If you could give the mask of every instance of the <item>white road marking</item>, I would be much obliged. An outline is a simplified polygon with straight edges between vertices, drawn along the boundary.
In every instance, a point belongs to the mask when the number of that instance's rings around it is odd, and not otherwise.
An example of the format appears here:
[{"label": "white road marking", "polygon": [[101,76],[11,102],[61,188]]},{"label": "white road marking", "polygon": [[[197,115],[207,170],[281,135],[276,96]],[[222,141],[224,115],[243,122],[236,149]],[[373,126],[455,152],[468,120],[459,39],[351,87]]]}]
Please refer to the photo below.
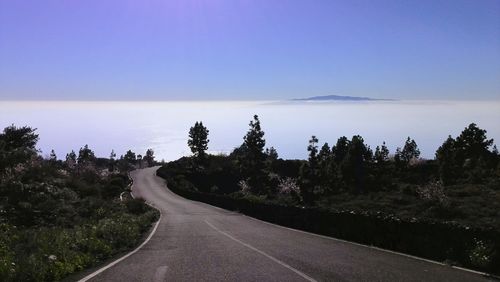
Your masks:
[{"label": "white road marking", "polygon": [[205,219],[205,223],[218,232],[222,234],[236,242],[262,255],[268,258],[286,268],[294,272],[306,280],[312,282],[316,282],[316,280],[315,279],[296,269],[282,261],[246,243],[219,229],[210,223],[206,220]]},{"label": "white road marking", "polygon": [[[78,282],[84,282],[89,280],[100,274],[106,270],[110,268],[134,254],[138,251],[145,245],[147,244],[155,233],[158,227],[162,217],[161,211],[158,209],[160,212],[160,217],[156,223],[152,231],[143,243],[138,247],[129,253],[118,259],[112,262],[96,271],[79,280]],[[156,209],[157,208],[153,206],[153,208],[155,208]]]},{"label": "white road marking", "polygon": [[164,281],[168,268],[167,266],[161,266],[159,267],[158,267],[155,273],[153,280],[155,282],[159,282]]},{"label": "white road marking", "polygon": [[262,220],[249,216],[242,214],[244,217],[263,223],[276,227],[293,231],[321,238],[335,241],[354,245],[364,247],[397,255],[403,256],[409,258],[426,262],[443,266],[449,266],[452,268],[488,277],[492,277],[498,279],[498,276],[490,274],[461,267],[455,266],[451,266],[444,263],[423,258],[407,254],[389,250],[381,248],[374,246],[366,245],[358,243],[336,238],[304,231],[283,226]]}]

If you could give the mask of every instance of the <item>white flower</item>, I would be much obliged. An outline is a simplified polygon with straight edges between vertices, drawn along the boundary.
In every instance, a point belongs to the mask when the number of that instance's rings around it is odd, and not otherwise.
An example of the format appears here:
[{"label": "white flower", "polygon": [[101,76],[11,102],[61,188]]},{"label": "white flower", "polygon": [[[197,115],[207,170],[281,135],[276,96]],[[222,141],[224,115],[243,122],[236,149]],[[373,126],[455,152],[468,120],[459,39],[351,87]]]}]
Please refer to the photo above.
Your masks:
[{"label": "white flower", "polygon": [[52,261],[53,261],[57,260],[57,256],[53,255],[51,255],[47,258]]}]

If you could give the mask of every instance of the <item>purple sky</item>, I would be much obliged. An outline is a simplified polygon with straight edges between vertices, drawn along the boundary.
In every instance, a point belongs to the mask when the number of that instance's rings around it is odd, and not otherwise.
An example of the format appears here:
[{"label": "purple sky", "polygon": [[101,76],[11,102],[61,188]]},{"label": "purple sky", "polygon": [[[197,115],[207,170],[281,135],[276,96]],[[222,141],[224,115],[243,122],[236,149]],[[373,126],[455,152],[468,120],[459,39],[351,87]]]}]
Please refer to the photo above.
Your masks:
[{"label": "purple sky", "polygon": [[500,1],[496,0],[382,0],[378,1],[292,0],[148,0],[22,1],[0,0],[0,100],[142,100],[283,99],[331,94],[406,99],[498,99],[500,95]]}]

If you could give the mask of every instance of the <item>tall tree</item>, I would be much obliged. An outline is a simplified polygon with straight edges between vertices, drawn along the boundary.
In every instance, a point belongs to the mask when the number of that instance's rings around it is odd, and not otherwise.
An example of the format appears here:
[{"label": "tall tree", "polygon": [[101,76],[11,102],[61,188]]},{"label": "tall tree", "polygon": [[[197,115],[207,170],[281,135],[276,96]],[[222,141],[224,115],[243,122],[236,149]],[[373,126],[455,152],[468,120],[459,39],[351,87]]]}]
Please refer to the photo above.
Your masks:
[{"label": "tall tree", "polygon": [[128,150],[122,159],[131,165],[135,165],[137,161],[136,155],[133,151],[129,150]]},{"label": "tall tree", "polygon": [[318,154],[318,161],[320,166],[322,166],[330,162],[331,156],[331,151],[328,143],[324,143],[324,144],[321,148]]},{"label": "tall tree", "polygon": [[55,163],[57,162],[57,156],[54,150],[52,149],[50,154],[49,157],[49,161],[54,164]]},{"label": "tall tree", "polygon": [[22,150],[28,150],[32,152],[36,152],[35,147],[39,139],[39,135],[34,132],[37,130],[27,126],[19,127],[14,126],[16,125],[12,125],[5,128],[4,129],[2,134],[0,134],[0,139],[3,144],[3,149],[7,151]]},{"label": "tall tree", "polygon": [[152,149],[148,149],[143,159],[147,163],[148,167],[152,167],[154,164],[154,151]]},{"label": "tall tree", "polygon": [[319,194],[323,194],[331,191],[335,188],[337,180],[337,166],[333,160],[333,156],[328,143],[324,143],[324,144],[319,151],[318,156],[318,178],[320,183],[320,187],[319,191],[314,191]]},{"label": "tall tree", "polygon": [[486,135],[486,130],[480,129],[476,124],[472,123],[466,127],[455,140],[450,135],[436,152],[436,158],[439,164],[441,180],[446,184],[454,183],[459,178],[469,177],[476,178],[481,178],[481,175],[493,169],[497,166],[498,159],[495,153],[489,150],[493,144],[493,139],[488,139]]},{"label": "tall tree", "polygon": [[90,163],[94,162],[96,158],[94,152],[90,149],[88,145],[87,144],[82,148],[80,148],[78,158],[77,160],[79,165],[81,164]]},{"label": "tall tree", "polygon": [[403,148],[398,147],[394,156],[394,159],[396,163],[400,166],[408,166],[411,160],[413,159],[417,159],[420,155],[420,151],[415,141],[409,137],[407,137],[407,139]]},{"label": "tall tree", "polygon": [[459,176],[460,165],[457,161],[457,152],[455,143],[455,139],[453,139],[450,134],[443,144],[437,149],[436,154],[436,159],[438,160],[440,177],[442,182],[445,184],[453,183],[455,179]]},{"label": "tall tree", "polygon": [[136,163],[138,164],[139,168],[142,168],[143,166],[143,158],[141,154],[138,154],[136,157]]},{"label": "tall tree", "polygon": [[407,164],[413,159],[417,159],[420,155],[420,151],[415,140],[414,140],[409,137],[407,137],[407,139],[403,148],[401,152],[401,160],[406,164]]},{"label": "tall tree", "polygon": [[364,180],[366,175],[367,165],[365,165],[373,160],[373,154],[370,148],[364,143],[364,139],[358,135],[354,135],[349,143],[348,151],[342,163],[342,175],[344,180],[352,186],[350,187],[356,189],[353,191],[359,192],[364,189]]},{"label": "tall tree", "polygon": [[7,169],[10,169],[19,164],[25,163],[37,154],[37,151],[35,147],[39,139],[38,134],[35,133],[36,129],[27,126],[19,127],[13,125],[6,127],[0,135],[0,173]]},{"label": "tall tree", "polygon": [[317,145],[319,141],[317,137],[313,135],[309,141],[309,146],[308,144],[307,150],[309,153],[308,161],[311,168],[314,169],[317,167],[318,161],[318,147]]},{"label": "tall tree", "polygon": [[315,196],[314,191],[317,186],[319,182],[318,175],[318,145],[319,139],[313,134],[308,142],[307,150],[308,152],[308,162],[302,164],[299,172],[300,192],[303,199],[306,204],[312,205],[315,200]]},{"label": "tall tree", "polygon": [[377,163],[381,163],[385,162],[389,160],[389,151],[386,145],[385,140],[381,146],[377,146],[375,151],[374,158],[377,162]]},{"label": "tall tree", "polygon": [[108,169],[111,173],[112,172],[115,170],[116,157],[116,154],[114,150],[112,150],[109,157],[109,165]]},{"label": "tall tree", "polygon": [[77,156],[73,149],[71,152],[66,155],[66,160],[65,162],[67,167],[71,169],[74,169],[76,165],[77,161]]},{"label": "tall tree", "polygon": [[265,153],[265,160],[266,168],[268,171],[272,171],[274,165],[278,159],[279,158],[277,150],[273,147],[269,147],[271,148],[266,148]]},{"label": "tall tree", "polygon": [[209,130],[205,127],[201,121],[200,122],[196,122],[194,126],[190,128],[189,133],[188,146],[190,147],[191,151],[199,160],[205,158],[205,152],[208,148],[209,139],[208,138]]},{"label": "tall tree", "polygon": [[349,144],[350,142],[347,137],[343,136],[337,140],[337,141],[336,145],[332,148],[332,152],[334,159],[335,163],[341,163],[346,156],[349,149]]},{"label": "tall tree", "polygon": [[243,176],[247,176],[251,191],[258,194],[265,191],[267,181],[265,173],[263,170],[265,166],[265,160],[266,156],[263,150],[265,146],[264,131],[262,130],[258,116],[255,114],[253,119],[249,124],[249,129],[247,133],[244,137],[244,143],[241,150],[243,153],[240,159],[240,168]]},{"label": "tall tree", "polygon": [[261,128],[260,121],[258,115],[254,115],[254,119],[249,123],[250,128],[244,138],[244,142],[249,152],[254,158],[258,159],[263,157],[263,149],[265,145],[264,132]]},{"label": "tall tree", "polygon": [[113,149],[110,154],[110,158],[109,156],[110,161],[115,161],[116,159],[116,154]]},{"label": "tall tree", "polygon": [[481,158],[486,158],[491,154],[490,148],[493,144],[494,140],[492,139],[488,139],[486,135],[487,131],[479,128],[475,123],[471,123],[468,127],[466,127],[456,139],[455,145],[457,149],[458,157],[460,161],[464,161],[468,159],[475,163]]},{"label": "tall tree", "polygon": [[94,152],[89,148],[87,144],[82,148],[80,148],[77,160],[78,162],[77,166],[78,172],[78,173],[87,172],[95,172],[95,164],[96,158]]},{"label": "tall tree", "polygon": [[278,159],[279,157],[277,150],[273,147],[269,147],[271,148],[266,148],[265,154],[266,154],[268,159],[272,161],[274,161]]}]

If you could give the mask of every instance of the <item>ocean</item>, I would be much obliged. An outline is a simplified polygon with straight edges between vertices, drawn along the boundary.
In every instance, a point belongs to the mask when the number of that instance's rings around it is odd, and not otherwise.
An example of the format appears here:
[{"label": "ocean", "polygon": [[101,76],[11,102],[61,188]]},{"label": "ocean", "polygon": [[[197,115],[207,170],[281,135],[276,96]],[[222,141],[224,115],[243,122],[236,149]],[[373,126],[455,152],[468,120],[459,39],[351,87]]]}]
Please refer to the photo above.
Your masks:
[{"label": "ocean", "polygon": [[108,157],[112,149],[120,156],[130,149],[141,155],[149,148],[153,148],[157,160],[174,160],[190,153],[187,143],[189,128],[197,121],[202,121],[209,130],[209,152],[214,153],[228,153],[241,144],[253,114],[259,115],[262,127],[265,132],[266,146],[276,148],[280,157],[288,159],[303,159],[307,157],[307,144],[312,134],[318,137],[320,146],[325,142],[334,145],[338,137],[360,135],[373,150],[385,140],[391,153],[403,145],[408,136],[416,140],[424,158],[433,158],[436,150],[449,135],[456,136],[472,121],[488,131],[487,136],[500,141],[500,101],[376,101],[354,102],[291,102],[269,101],[138,101],[117,102],[40,101],[0,101],[0,124],[2,128],[12,124],[19,126],[26,125],[36,128],[40,136],[38,146],[44,156],[48,156],[52,148],[62,160],[71,149],[76,151],[86,144],[99,156]]}]

